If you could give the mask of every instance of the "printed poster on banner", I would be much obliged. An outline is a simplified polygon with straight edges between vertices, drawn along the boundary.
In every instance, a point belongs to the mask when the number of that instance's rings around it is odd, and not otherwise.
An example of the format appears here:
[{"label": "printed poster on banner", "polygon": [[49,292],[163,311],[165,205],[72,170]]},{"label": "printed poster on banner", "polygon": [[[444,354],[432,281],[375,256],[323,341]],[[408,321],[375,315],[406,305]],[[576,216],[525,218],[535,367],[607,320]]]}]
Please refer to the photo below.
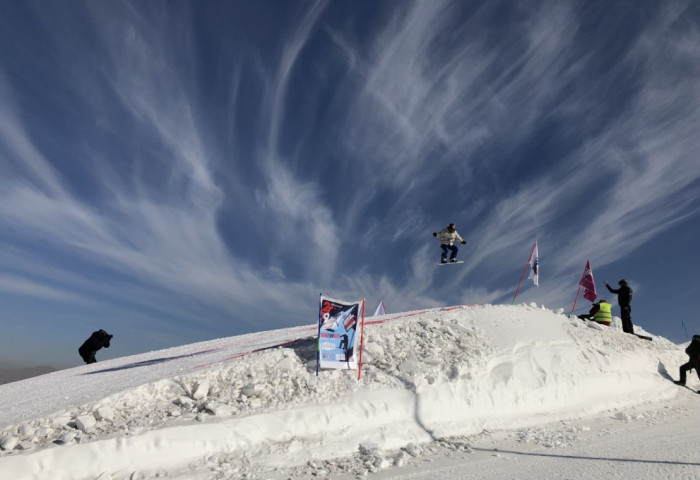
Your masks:
[{"label": "printed poster on banner", "polygon": [[320,368],[347,369],[358,369],[358,355],[359,351],[358,344],[360,338],[358,327],[359,320],[364,313],[364,300],[356,302],[348,302],[321,296],[319,316],[319,356]]}]

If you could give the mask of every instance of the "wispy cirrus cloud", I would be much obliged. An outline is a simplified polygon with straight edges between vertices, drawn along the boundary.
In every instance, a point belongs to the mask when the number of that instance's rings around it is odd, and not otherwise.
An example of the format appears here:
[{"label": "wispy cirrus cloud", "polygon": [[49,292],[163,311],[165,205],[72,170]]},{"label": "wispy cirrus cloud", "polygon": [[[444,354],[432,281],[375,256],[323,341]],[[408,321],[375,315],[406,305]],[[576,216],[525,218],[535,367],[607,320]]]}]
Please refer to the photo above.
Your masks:
[{"label": "wispy cirrus cloud", "polygon": [[[628,255],[672,226],[697,215],[698,169],[693,152],[697,150],[697,74],[697,28],[693,28],[690,2],[665,7],[654,22],[639,22],[638,41],[622,52],[592,51],[590,34],[581,28],[583,9],[575,2],[557,2],[522,12],[516,24],[505,26],[497,39],[478,24],[494,13],[486,6],[466,17],[458,17],[454,4],[440,2],[406,4],[386,25],[369,52],[358,50],[348,36],[334,31],[330,37],[344,54],[362,89],[353,103],[347,119],[348,146],[371,173],[357,212],[370,208],[373,197],[387,188],[402,192],[389,215],[398,219],[390,230],[401,238],[417,237],[435,228],[435,208],[448,212],[448,218],[479,213],[480,220],[462,226],[477,253],[459,279],[466,279],[482,271],[494,280],[511,265],[522,263],[533,240],[548,242],[550,272],[560,278],[576,277],[586,258],[595,258],[600,267]],[[550,158],[531,158],[532,138],[549,136],[566,145],[556,154],[544,151]],[[380,243],[388,238],[379,227],[362,241]],[[600,71],[601,60],[612,66],[608,72]],[[615,83],[615,77],[632,83],[624,87]],[[513,171],[522,171],[522,182],[511,176]],[[446,36],[457,40],[440,42]],[[604,31],[613,38],[615,30]],[[485,205],[479,197],[489,196]],[[463,201],[467,206],[450,206]]]},{"label": "wispy cirrus cloud", "polygon": [[[271,14],[265,4],[219,6],[157,3],[88,3],[69,14],[33,9],[41,28],[32,32],[50,53],[44,61],[53,75],[37,75],[33,63],[22,70],[16,60],[30,57],[10,42],[0,97],[0,236],[3,247],[0,292],[11,296],[21,290],[37,298],[78,304],[84,298],[127,307],[160,327],[164,318],[182,319],[210,331],[227,331],[228,320],[247,330],[310,321],[320,290],[350,298],[386,299],[393,309],[419,309],[451,302],[479,303],[508,300],[533,241],[538,240],[548,288],[524,289],[523,298],[558,305],[569,303],[568,285],[577,282],[586,257],[599,269],[652,242],[667,229],[697,217],[699,104],[698,100],[698,29],[693,23],[694,2],[677,2],[643,18],[620,4],[594,8],[584,2],[488,2],[477,7],[455,1],[348,5],[323,2],[289,5],[279,17],[260,19]],[[431,264],[439,249],[430,233],[454,220],[469,243],[461,253],[468,261],[464,268],[438,272]]]},{"label": "wispy cirrus cloud", "polygon": [[[118,15],[97,7],[90,9],[96,23],[103,25],[100,41],[110,53],[94,78],[82,78],[75,88],[94,83],[112,90],[123,112],[126,125],[138,125],[137,141],[143,145],[126,151],[137,158],[116,158],[108,152],[91,150],[90,168],[82,179],[100,187],[98,198],[87,199],[74,193],[75,179],[67,179],[52,166],[51,154],[43,153],[28,132],[32,128],[9,108],[0,113],[0,134],[9,153],[2,164],[14,166],[1,185],[0,220],[21,238],[32,239],[93,270],[88,274],[102,281],[115,272],[123,278],[120,288],[132,290],[132,302],[147,306],[153,302],[152,290],[174,293],[243,320],[257,323],[262,311],[279,321],[286,309],[298,310],[300,296],[306,296],[311,287],[304,283],[280,282],[280,276],[261,274],[246,261],[230,252],[219,231],[219,209],[225,194],[214,180],[215,168],[221,168],[221,160],[205,142],[207,122],[202,121],[197,84],[192,73],[194,54],[188,50],[189,25],[182,21],[160,29],[151,29],[149,21],[138,9],[120,10]],[[305,242],[297,240],[296,226],[311,227],[308,249],[334,244],[331,216],[322,209],[309,212],[308,208],[318,203],[305,183],[270,163],[268,190],[262,207],[278,213],[277,224],[291,244],[303,247]],[[38,271],[14,275],[15,285],[3,282],[4,292],[13,293]],[[118,298],[120,294],[73,283],[72,288],[80,288],[97,295]],[[105,93],[84,99],[85,105],[97,114]],[[34,293],[51,293],[46,298],[55,298],[54,291],[35,282]],[[7,88],[3,95],[6,105],[13,106]],[[172,43],[185,47],[175,56]],[[327,246],[320,251],[321,255],[334,253]],[[135,167],[126,170],[114,162]],[[191,309],[190,318],[197,317],[196,309]],[[174,302],[172,309],[180,309],[180,302]],[[212,322],[200,316],[196,321]],[[180,33],[185,40],[175,41]],[[274,119],[270,128],[278,128]],[[254,187],[248,186],[250,196]]]}]

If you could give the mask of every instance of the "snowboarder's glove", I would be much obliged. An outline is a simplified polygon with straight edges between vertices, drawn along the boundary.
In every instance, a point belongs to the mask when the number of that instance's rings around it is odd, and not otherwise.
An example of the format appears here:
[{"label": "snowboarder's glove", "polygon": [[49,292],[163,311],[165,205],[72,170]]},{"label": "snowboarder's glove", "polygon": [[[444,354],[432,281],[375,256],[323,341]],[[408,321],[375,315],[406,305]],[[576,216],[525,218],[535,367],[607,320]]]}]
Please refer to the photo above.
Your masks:
[{"label": "snowboarder's glove", "polygon": [[437,233],[435,232],[433,232],[433,236],[436,237],[437,237]]},{"label": "snowboarder's glove", "polygon": [[460,242],[463,244],[464,244],[468,243],[465,241]]}]

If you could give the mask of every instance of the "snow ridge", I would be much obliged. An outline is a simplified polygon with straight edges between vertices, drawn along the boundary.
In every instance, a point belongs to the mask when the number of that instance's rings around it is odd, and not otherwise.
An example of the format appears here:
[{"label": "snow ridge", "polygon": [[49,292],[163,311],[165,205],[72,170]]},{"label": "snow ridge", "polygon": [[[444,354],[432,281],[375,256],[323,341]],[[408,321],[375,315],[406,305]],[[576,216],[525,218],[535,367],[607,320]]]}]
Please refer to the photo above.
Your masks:
[{"label": "snow ridge", "polygon": [[[232,338],[197,345],[195,350],[209,352],[201,356],[183,355],[190,350],[151,353],[151,358],[174,358],[161,378],[47,415],[1,426],[0,478],[115,478],[152,478],[165,472],[188,471],[188,478],[210,475],[250,475],[273,469],[296,468],[298,474],[344,472],[361,474],[400,465],[428,450],[438,448],[469,452],[472,440],[487,431],[520,429],[523,441],[557,442],[530,429],[547,422],[564,421],[618,408],[674,398],[678,390],[668,379],[667,370],[678,366],[684,358],[681,348],[658,336],[651,342],[542,308],[521,305],[452,307],[370,319],[366,328],[362,381],[357,381],[354,371],[323,371],[315,377],[316,342],[308,326],[303,337],[299,328],[271,333],[266,341],[259,333],[253,341]],[[132,380],[137,371],[159,371],[167,368],[156,362],[124,372],[128,365],[139,364],[139,358],[130,357],[99,367],[89,366],[72,369],[76,379],[92,367],[91,383]],[[58,372],[33,380],[39,388]],[[82,378],[73,386],[87,389]],[[9,391],[0,389],[0,399]]]}]

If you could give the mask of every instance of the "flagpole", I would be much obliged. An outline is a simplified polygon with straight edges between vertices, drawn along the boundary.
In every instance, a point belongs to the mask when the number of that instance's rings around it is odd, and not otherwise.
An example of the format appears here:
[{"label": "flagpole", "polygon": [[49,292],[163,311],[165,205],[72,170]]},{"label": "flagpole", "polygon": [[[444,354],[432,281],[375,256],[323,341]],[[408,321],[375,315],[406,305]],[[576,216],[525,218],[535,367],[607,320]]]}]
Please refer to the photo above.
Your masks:
[{"label": "flagpole", "polygon": [[526,272],[527,272],[528,266],[530,266],[530,264],[535,247],[537,243],[536,241],[531,251],[531,253],[526,263],[524,270],[517,287],[516,290],[514,297],[511,303],[512,304],[514,304],[516,298],[523,279]]},{"label": "flagpole", "polygon": [[575,299],[571,312],[571,314],[573,314],[581,288],[581,285],[579,285]]},{"label": "flagpole", "polygon": [[360,339],[360,348],[358,362],[358,378],[357,376],[358,382],[361,378],[362,364],[362,359],[364,340],[364,333],[365,311],[365,305],[366,301],[363,297],[362,303],[361,324],[360,323],[361,328]]},{"label": "flagpole", "polygon": [[321,346],[320,337],[322,321],[321,313],[322,307],[322,300],[323,296],[322,292],[319,296],[319,313],[318,317],[317,336],[317,349],[316,360],[317,358],[316,367],[316,375],[318,378],[320,369],[320,360]]}]

